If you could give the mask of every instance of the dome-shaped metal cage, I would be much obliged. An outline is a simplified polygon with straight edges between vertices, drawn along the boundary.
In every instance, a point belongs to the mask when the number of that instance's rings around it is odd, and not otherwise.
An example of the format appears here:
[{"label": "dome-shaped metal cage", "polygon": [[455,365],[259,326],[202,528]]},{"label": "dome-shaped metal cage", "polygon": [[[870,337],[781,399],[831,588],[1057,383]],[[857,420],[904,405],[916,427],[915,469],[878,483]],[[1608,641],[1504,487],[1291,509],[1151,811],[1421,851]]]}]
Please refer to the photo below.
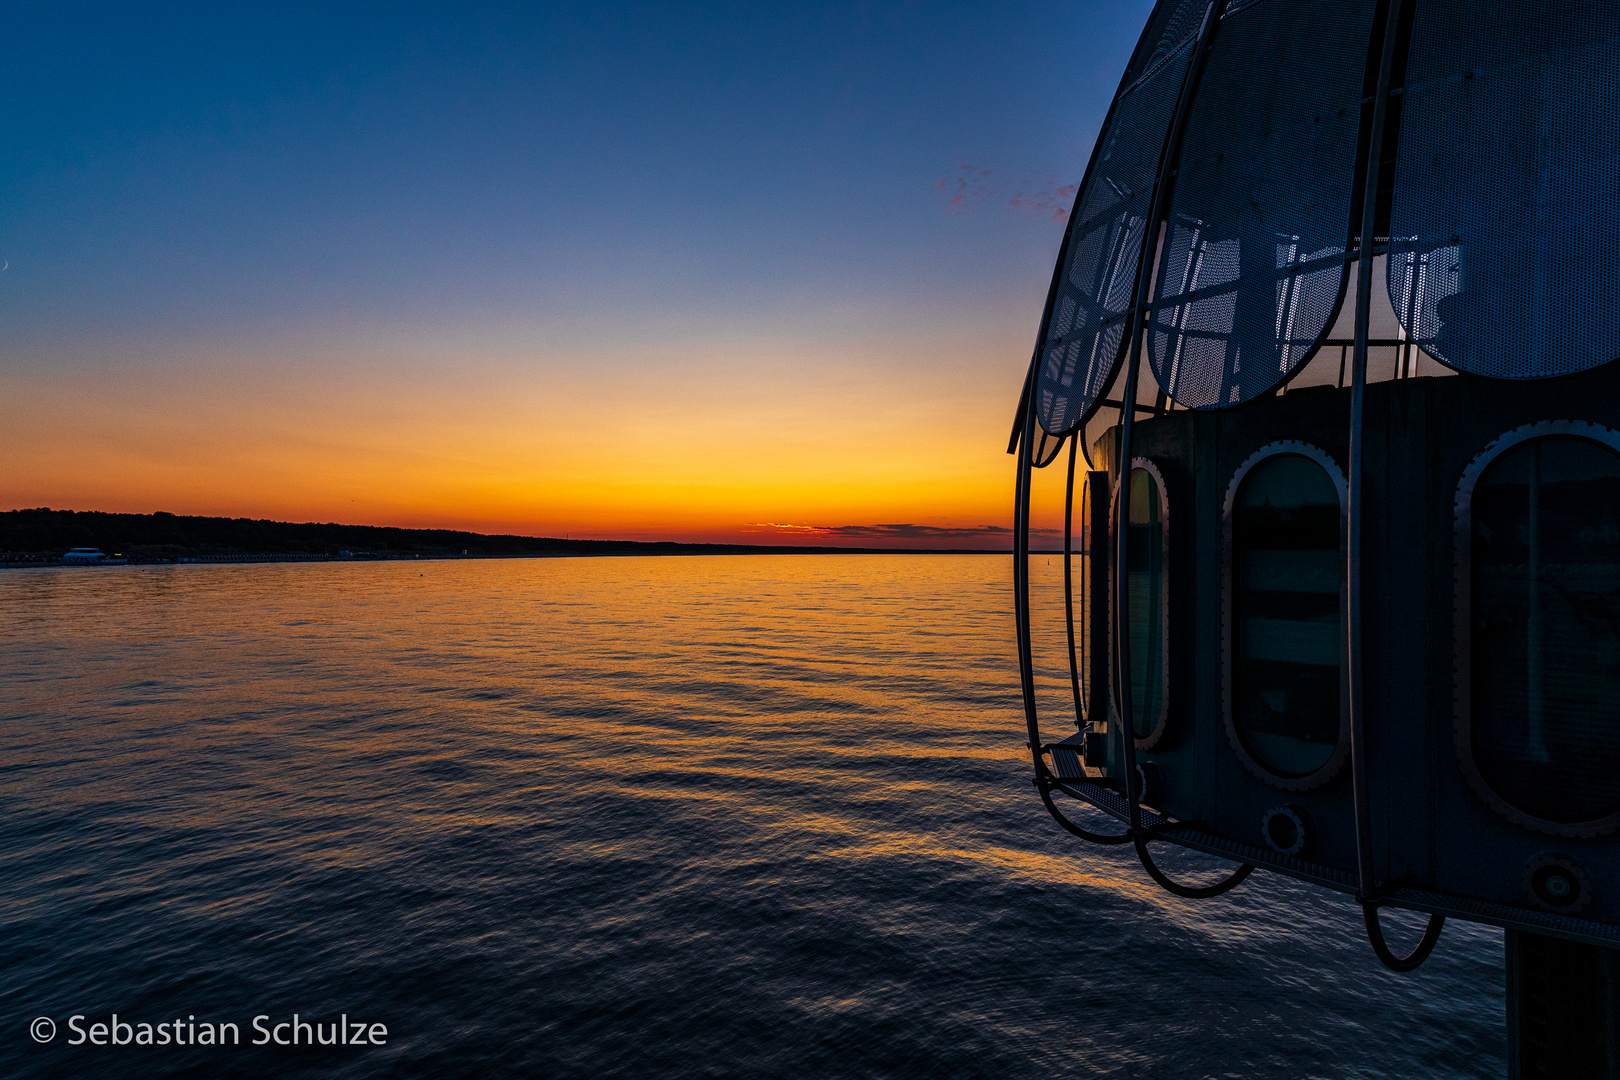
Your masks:
[{"label": "dome-shaped metal cage", "polygon": [[[1356,895],[1380,959],[1402,971],[1423,961],[1448,915],[1598,946],[1620,947],[1620,374],[1620,175],[1620,3],[1567,0],[1160,0],[1126,69],[1079,188],[1056,266],[1008,449],[1017,453],[1015,587],[1020,671],[1037,787],[1050,813],[1087,841],[1133,844],[1152,878],[1183,897],[1218,895],[1258,866]],[[1048,742],[1041,732],[1031,631],[1030,530],[1032,471],[1055,461],[1068,443],[1063,567],[1074,735]],[[1162,839],[1237,862],[1228,879],[1194,887],[1171,880],[1147,846]],[[1522,882],[1547,878],[1546,835],[1561,836],[1583,899],[1564,908]],[[1385,905],[1431,913],[1430,929],[1408,957],[1385,945],[1376,913]],[[1110,832],[1082,824],[1072,799],[1123,824]],[[1089,556],[1076,577],[1075,533]]]}]

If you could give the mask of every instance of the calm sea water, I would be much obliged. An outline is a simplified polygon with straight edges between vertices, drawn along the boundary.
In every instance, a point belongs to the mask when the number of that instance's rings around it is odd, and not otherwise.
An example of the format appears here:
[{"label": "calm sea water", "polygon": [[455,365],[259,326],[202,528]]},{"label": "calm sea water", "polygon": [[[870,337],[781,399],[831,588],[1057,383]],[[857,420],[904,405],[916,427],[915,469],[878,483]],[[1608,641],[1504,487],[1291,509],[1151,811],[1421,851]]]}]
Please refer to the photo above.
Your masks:
[{"label": "calm sea water", "polygon": [[[1047,819],[1029,783],[1012,646],[1007,556],[750,557],[12,570],[0,578],[0,1076],[1065,1077],[1498,1077],[1504,1072],[1501,934],[1453,923],[1427,966],[1405,977],[1383,971],[1363,941],[1356,909],[1340,898],[1261,873],[1219,901],[1183,902],[1155,890],[1126,851],[1084,848]],[[121,1022],[237,1023],[241,1046],[68,1046],[70,1016],[84,1029],[117,1013]],[[385,1024],[384,1046],[249,1046],[295,1013],[304,1021]],[[1055,676],[1060,635],[1048,622],[1041,640]],[[29,1036],[36,1016],[58,1025],[49,1044]],[[1034,560],[1048,602],[1057,572]]]}]

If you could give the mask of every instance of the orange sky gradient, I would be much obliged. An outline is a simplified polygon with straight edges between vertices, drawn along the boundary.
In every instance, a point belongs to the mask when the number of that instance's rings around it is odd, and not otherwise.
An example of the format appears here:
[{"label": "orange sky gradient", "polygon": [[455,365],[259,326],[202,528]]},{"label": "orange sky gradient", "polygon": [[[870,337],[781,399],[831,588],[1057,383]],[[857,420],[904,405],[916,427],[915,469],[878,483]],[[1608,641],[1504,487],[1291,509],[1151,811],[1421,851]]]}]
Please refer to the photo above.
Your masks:
[{"label": "orange sky gradient", "polygon": [[[175,513],[593,538],[855,546],[1009,548],[1014,464],[1004,450],[1074,192],[1150,2],[1101,0],[1083,5],[405,5],[384,18],[344,8],[27,9],[4,83],[6,155],[0,173],[0,507]],[[1036,526],[1060,526],[1062,470],[1047,470],[1036,487]],[[1034,55],[1086,55],[1084,64],[1030,64]]]},{"label": "orange sky gradient", "polygon": [[[0,500],[5,506],[232,516],[596,538],[857,546],[1006,547],[1010,517],[1013,460],[1004,451],[1029,345],[1028,310],[983,328],[840,340],[749,337],[649,346],[472,351],[411,341],[187,345],[184,355],[158,359],[133,346],[110,346],[91,361],[69,356],[0,371]],[[897,524],[925,527],[882,535],[848,527]],[[1060,527],[1048,496],[1041,524]]]}]

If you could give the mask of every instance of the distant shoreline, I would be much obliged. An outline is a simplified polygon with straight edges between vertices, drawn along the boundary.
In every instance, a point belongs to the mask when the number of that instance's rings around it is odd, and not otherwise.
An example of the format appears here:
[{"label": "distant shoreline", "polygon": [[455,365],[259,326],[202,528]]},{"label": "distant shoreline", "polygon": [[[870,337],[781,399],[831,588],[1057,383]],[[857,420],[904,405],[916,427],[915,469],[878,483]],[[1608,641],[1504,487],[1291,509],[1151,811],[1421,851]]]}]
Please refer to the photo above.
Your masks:
[{"label": "distant shoreline", "polygon": [[447,530],[174,515],[166,513],[132,514],[40,508],[0,512],[0,568],[60,566],[62,553],[74,547],[96,548],[131,565],[205,563],[410,561],[460,559],[700,555],[1013,554],[1008,548],[847,547],[826,545],[756,545],[532,537]]},{"label": "distant shoreline", "polygon": [[[0,559],[0,569],[44,569],[89,570],[128,566],[145,566],[318,563],[358,563],[399,562],[410,563],[573,558],[617,558],[724,557],[758,555],[792,555],[815,556],[855,555],[990,555],[1011,556],[1014,552],[1004,549],[967,549],[781,548],[739,546],[739,550],[711,551],[578,553],[564,552],[525,554],[390,556],[382,558],[358,558],[338,556],[308,556],[273,554],[165,559],[121,559],[101,564],[74,565],[62,563],[59,559],[19,560]],[[1062,556],[1061,550],[1032,550],[1030,556]],[[1084,554],[1077,551],[1072,553],[1076,558]]]}]

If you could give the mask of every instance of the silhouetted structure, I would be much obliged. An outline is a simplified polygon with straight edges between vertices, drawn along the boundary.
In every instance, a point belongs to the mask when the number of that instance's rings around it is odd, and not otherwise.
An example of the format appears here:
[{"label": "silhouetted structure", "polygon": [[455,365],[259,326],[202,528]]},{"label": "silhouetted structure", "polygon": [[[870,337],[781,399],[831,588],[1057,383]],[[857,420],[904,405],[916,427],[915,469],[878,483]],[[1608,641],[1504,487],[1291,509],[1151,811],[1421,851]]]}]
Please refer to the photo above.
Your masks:
[{"label": "silhouetted structure", "polygon": [[[1620,519],[1620,243],[1620,3],[1523,0],[1165,0],[1157,5],[1125,73],[1075,201],[1016,422],[1019,658],[1037,785],[1051,814],[1084,840],[1133,844],[1150,876],[1180,897],[1215,897],[1259,867],[1356,895],[1378,956],[1396,971],[1418,966],[1451,916],[1507,928],[1511,1075],[1620,1076],[1614,1031],[1620,1007]],[[1083,570],[1064,556],[1075,736],[1049,743],[1038,728],[1027,553],[1031,470],[1052,463],[1068,444],[1070,529],[1079,460]],[[1152,860],[1149,842],[1173,842],[1241,863],[1229,879],[1195,887],[1171,880]],[[1385,944],[1377,913],[1385,906],[1431,913],[1423,941],[1404,958]],[[1082,800],[1119,818],[1125,829],[1102,835],[1068,820],[1059,797]]]}]

